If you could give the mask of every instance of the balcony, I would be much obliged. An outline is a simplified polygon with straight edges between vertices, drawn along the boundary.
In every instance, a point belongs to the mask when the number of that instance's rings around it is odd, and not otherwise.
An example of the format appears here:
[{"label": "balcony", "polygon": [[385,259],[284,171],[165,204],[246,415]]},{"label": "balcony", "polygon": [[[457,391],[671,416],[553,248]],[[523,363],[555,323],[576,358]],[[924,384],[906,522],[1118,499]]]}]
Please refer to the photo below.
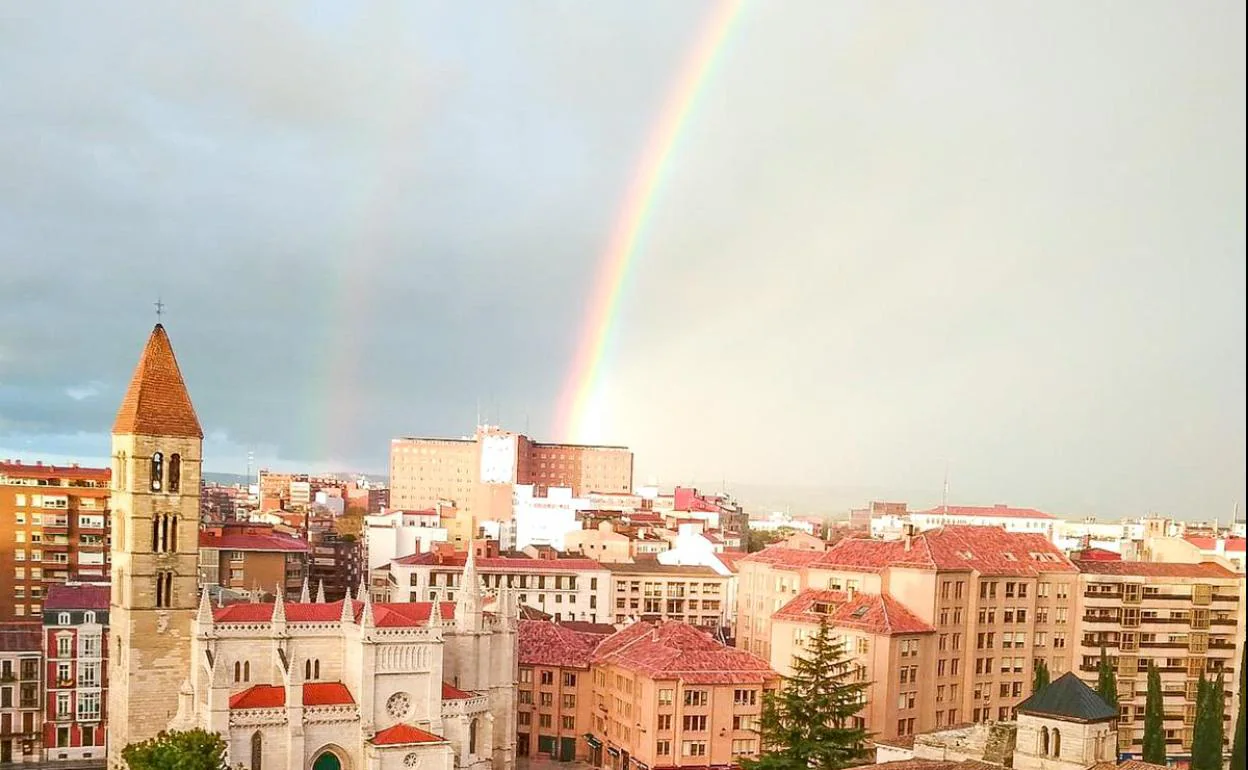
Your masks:
[{"label": "balcony", "polygon": [[1090,614],[1086,614],[1083,618],[1083,622],[1088,623],[1095,623],[1116,624],[1120,624],[1120,619],[1116,617]]},{"label": "balcony", "polygon": [[45,517],[42,524],[45,534],[63,534],[69,529],[69,521],[67,517]]}]

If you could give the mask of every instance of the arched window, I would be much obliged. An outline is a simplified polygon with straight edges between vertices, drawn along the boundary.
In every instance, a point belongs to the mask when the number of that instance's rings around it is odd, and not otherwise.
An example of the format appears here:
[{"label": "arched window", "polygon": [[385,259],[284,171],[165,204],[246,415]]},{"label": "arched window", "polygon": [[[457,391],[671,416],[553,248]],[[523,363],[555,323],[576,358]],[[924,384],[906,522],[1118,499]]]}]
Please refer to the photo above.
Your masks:
[{"label": "arched window", "polygon": [[1042,756],[1049,756],[1049,751],[1050,741],[1048,728],[1042,726],[1040,731],[1039,740],[1040,741],[1039,752]]},{"label": "arched window", "polygon": [[168,471],[168,481],[167,488],[170,493],[178,493],[180,490],[180,454],[175,453],[170,456]]},{"label": "arched window", "polygon": [[168,534],[169,516],[163,513],[160,517],[160,553],[168,552],[169,549],[168,544]]},{"label": "arched window", "polygon": [[93,611],[88,611],[84,613],[84,617],[83,622],[86,624],[92,624],[96,623],[96,613]]},{"label": "arched window", "polygon": [[1052,732],[1052,757],[1060,757],[1061,749],[1061,734],[1059,729],[1054,728]]},{"label": "arched window", "polygon": [[250,682],[250,666],[249,661],[244,662],[243,671],[243,682]]},{"label": "arched window", "polygon": [[158,492],[162,490],[163,472],[163,455],[159,452],[155,452],[151,459],[150,472],[150,487],[152,491]]},{"label": "arched window", "polygon": [[470,755],[475,755],[477,751],[478,720],[474,718],[470,723],[469,730],[469,740],[468,751]]},{"label": "arched window", "polygon": [[251,738],[251,755],[250,770],[262,770],[262,759],[263,741],[261,731],[256,731]]},{"label": "arched window", "polygon": [[321,675],[320,674],[320,668],[319,659],[315,659],[313,663],[313,678],[319,680]]},{"label": "arched window", "polygon": [[[241,681],[241,662],[237,661],[234,664],[234,682],[237,683]],[[1047,749],[1047,743],[1046,745],[1046,751]]]},{"label": "arched window", "polygon": [[173,573],[166,571],[156,572],[156,607],[161,608],[166,608],[171,606],[172,602],[172,581]]},{"label": "arched window", "polygon": [[169,532],[168,539],[169,551],[176,552],[177,550],[177,516],[173,516],[168,518],[169,520],[167,525]]},{"label": "arched window", "polygon": [[160,539],[161,517],[158,515],[152,517],[151,525],[152,529],[151,534],[151,551],[158,554],[160,546]]},{"label": "arched window", "polygon": [[312,680],[312,663],[310,659],[305,662],[305,680]]}]

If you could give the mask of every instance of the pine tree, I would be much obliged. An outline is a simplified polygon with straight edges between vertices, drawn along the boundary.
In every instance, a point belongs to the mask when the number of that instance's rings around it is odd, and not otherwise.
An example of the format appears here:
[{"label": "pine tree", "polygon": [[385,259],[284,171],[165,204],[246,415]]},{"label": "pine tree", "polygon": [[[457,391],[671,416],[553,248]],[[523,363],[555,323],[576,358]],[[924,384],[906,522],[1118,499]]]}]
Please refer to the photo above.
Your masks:
[{"label": "pine tree", "polygon": [[864,762],[867,732],[853,725],[853,719],[862,708],[864,695],[869,683],[852,681],[854,672],[841,641],[834,639],[826,620],[822,620],[818,632],[807,640],[808,654],[795,656],[792,676],[785,679],[779,692],[765,694],[760,725],[762,755],[759,759],[742,762],[747,770],[836,770]]},{"label": "pine tree", "polygon": [[1166,765],[1166,750],[1162,693],[1159,670],[1151,660],[1148,667],[1142,758],[1144,762],[1160,765]]},{"label": "pine tree", "polygon": [[1116,679],[1116,674],[1112,663],[1107,655],[1105,647],[1102,647],[1098,671],[1098,680],[1096,690],[1103,700],[1117,712],[1119,706]]},{"label": "pine tree", "polygon": [[1032,694],[1037,693],[1049,684],[1050,680],[1050,676],[1047,665],[1043,659],[1036,659],[1033,674],[1033,681]]},{"label": "pine tree", "polygon": [[1246,759],[1245,733],[1246,729],[1245,701],[1248,696],[1248,645],[1241,652],[1240,675],[1240,681],[1237,693],[1238,699],[1238,706],[1230,768],[1247,768]]},{"label": "pine tree", "polygon": [[1222,766],[1224,734],[1225,730],[1223,722],[1224,708],[1224,681],[1221,672],[1216,680],[1208,681],[1203,673],[1198,685],[1197,710],[1191,753],[1192,757],[1191,766],[1192,770],[1221,770]]}]

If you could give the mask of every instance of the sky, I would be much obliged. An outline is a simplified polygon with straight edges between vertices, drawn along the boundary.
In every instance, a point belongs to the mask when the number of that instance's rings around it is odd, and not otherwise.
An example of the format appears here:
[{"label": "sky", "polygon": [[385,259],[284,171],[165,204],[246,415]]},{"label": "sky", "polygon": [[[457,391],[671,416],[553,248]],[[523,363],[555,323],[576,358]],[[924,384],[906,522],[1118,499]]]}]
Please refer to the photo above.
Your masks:
[{"label": "sky", "polygon": [[[852,2],[747,0],[736,14],[671,148],[626,275],[601,368],[601,411],[585,439],[634,448],[639,482],[824,491],[841,506],[881,497],[935,504],[947,479],[951,503],[1028,505],[1067,515],[1131,516],[1150,511],[1226,519],[1245,498],[1245,46],[1242,2]],[[0,458],[96,461],[107,455],[109,426],[161,300],[168,329],[206,434],[206,469],[243,473],[248,451],[269,468],[384,470],[391,436],[470,434],[478,417],[547,440],[557,431],[604,256],[674,87],[719,4],[699,0],[464,2],[79,3],[53,0],[0,7]]]}]

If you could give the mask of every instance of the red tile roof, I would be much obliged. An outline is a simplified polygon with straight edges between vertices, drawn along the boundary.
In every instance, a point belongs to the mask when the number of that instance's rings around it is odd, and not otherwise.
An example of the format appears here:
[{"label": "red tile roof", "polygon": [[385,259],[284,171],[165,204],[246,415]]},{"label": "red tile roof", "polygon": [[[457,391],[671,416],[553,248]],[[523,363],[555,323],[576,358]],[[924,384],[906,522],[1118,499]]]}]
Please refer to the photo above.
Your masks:
[{"label": "red tile roof", "polygon": [[749,554],[737,561],[739,562],[760,563],[767,564],[780,569],[800,569],[811,565],[819,561],[824,555],[824,551],[787,548],[781,545],[771,545],[758,552]]},{"label": "red tile roof", "polygon": [[442,687],[442,700],[458,700],[472,698],[473,694],[459,689],[448,683],[443,682]]},{"label": "red tile roof", "polygon": [[[524,557],[500,556],[496,557],[479,557],[475,559],[475,566],[479,572],[510,572],[521,571],[526,573],[550,571],[555,572],[575,572],[589,570],[601,570],[602,566],[597,561],[582,558],[536,559]],[[466,554],[445,555],[433,552],[408,555],[392,561],[396,564],[408,566],[427,565],[462,569],[466,562]]]},{"label": "red tile roof", "polygon": [[616,665],[654,679],[681,681],[688,684],[761,684],[776,679],[777,675],[766,662],[746,652],[724,646],[706,633],[684,623],[673,621],[659,623],[637,622],[602,641],[593,655],[593,662]]},{"label": "red tile roof", "polygon": [[141,355],[116,417],[112,432],[118,434],[203,438],[203,432],[188,393],[168,337],[162,325],[158,323],[153,330]]},{"label": "red tile roof", "polygon": [[1030,518],[1035,519],[1058,519],[1055,515],[1032,508],[1014,508],[1001,503],[991,506],[943,506],[915,512],[920,514],[931,515],[943,515],[965,517]]},{"label": "red tile roof", "polygon": [[[1217,539],[1212,537],[1196,536],[1186,536],[1185,540],[1200,549],[1206,551],[1214,551],[1217,547]],[[1240,538],[1232,537],[1224,539],[1224,550],[1228,552],[1233,552],[1237,551],[1242,552],[1246,550],[1246,538]]]},{"label": "red tile roof", "polygon": [[[71,466],[60,466],[24,463],[20,461],[0,462],[0,477],[48,480],[52,479],[73,480],[86,480],[107,483],[111,478],[111,469]],[[73,494],[81,494],[92,488],[73,488]]]},{"label": "red tile roof", "polygon": [[1041,533],[1010,533],[999,527],[956,525],[929,530],[914,536],[908,551],[904,540],[878,540],[866,538],[846,538],[839,541],[820,556],[818,567],[880,573],[888,567],[907,567],[945,571],[976,571],[984,575],[1019,576],[1034,576],[1042,573],[1075,572],[1075,566]]},{"label": "red tile roof", "polygon": [[[426,625],[432,613],[432,602],[414,602],[410,603],[373,603],[374,624],[379,627],[412,627]],[[337,622],[342,615],[342,601],[327,603],[285,603],[284,611],[288,623]],[[213,609],[214,622],[226,624],[233,623],[261,623],[270,621],[273,613],[273,603],[240,603]],[[440,608],[441,616],[448,620],[454,616],[455,603],[442,601]],[[359,623],[363,602],[353,600],[352,605],[355,622]]]},{"label": "red tile roof", "polygon": [[[232,695],[229,700],[229,708],[237,710],[285,707],[285,688],[281,686],[259,684]],[[302,685],[302,706],[349,705],[355,702],[346,686],[338,682],[310,682]]]},{"label": "red tile roof", "polygon": [[375,745],[404,745],[422,743],[444,742],[444,738],[416,727],[404,724],[398,724],[377,732],[370,741]]},{"label": "red tile roof", "polygon": [[298,538],[279,534],[228,534],[221,536],[201,532],[199,536],[199,547],[208,549],[251,551],[307,552],[309,543]]},{"label": "red tile roof", "polygon": [[50,587],[44,603],[45,609],[54,610],[108,610],[111,596],[110,586],[105,584],[58,584]]},{"label": "red tile roof", "polygon": [[[927,633],[936,631],[933,627],[919,618],[890,595],[856,593],[851,600],[845,592],[838,591],[806,589],[775,613],[772,620],[787,620],[814,624],[818,624],[821,617],[827,617],[830,624],[837,627],[853,628],[876,634],[889,635]],[[826,616],[816,612],[816,605],[827,605]]]},{"label": "red tile roof", "polygon": [[716,558],[720,561],[723,566],[735,574],[739,571],[739,562],[748,556],[744,552],[724,551],[715,554]]},{"label": "red tile roof", "polygon": [[1214,562],[1188,563],[1083,560],[1074,562],[1080,571],[1089,574],[1114,575],[1149,577],[1197,578],[1235,578],[1240,577],[1236,573]]},{"label": "red tile roof", "polygon": [[558,623],[541,620],[523,620],[518,622],[518,665],[537,666],[588,668],[595,649],[601,641],[608,637],[613,631],[604,634],[573,630]]}]

